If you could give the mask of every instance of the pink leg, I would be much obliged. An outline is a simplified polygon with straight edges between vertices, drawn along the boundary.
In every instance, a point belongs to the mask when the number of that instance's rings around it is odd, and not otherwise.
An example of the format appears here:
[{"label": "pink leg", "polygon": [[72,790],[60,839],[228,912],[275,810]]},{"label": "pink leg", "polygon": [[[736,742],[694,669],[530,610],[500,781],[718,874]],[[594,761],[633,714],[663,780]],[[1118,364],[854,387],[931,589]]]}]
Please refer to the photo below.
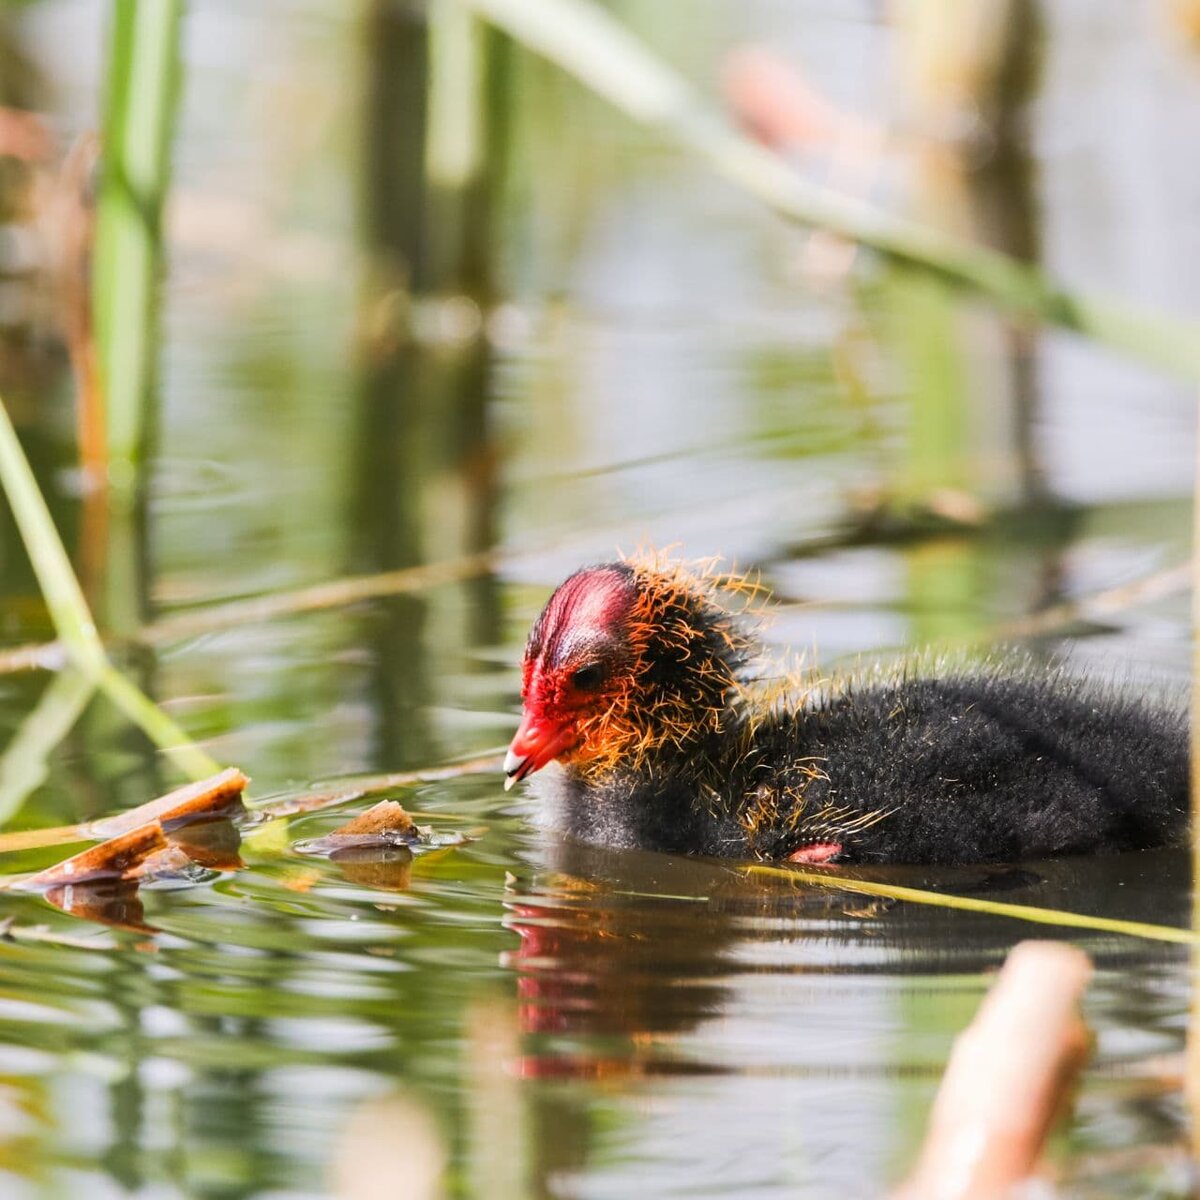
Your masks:
[{"label": "pink leg", "polygon": [[827,842],[816,842],[803,845],[788,855],[786,861],[801,864],[828,864],[843,852],[844,847],[841,843]]}]

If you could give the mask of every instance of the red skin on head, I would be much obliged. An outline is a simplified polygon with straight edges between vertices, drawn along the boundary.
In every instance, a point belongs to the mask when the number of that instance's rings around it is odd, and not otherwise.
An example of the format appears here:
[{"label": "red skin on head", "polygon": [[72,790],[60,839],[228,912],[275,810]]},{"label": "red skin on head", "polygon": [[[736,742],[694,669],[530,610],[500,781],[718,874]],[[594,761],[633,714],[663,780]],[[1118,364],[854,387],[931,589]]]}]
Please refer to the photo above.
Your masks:
[{"label": "red skin on head", "polygon": [[570,657],[573,648],[612,633],[631,607],[635,593],[632,579],[624,573],[608,567],[586,569],[569,578],[555,591],[534,628],[526,654],[524,667],[527,681],[536,664],[560,666]]},{"label": "red skin on head", "polygon": [[597,567],[578,572],[557,588],[534,627],[524,657],[522,695],[524,707],[521,725],[511,745],[506,767],[510,782],[534,772],[554,758],[568,757],[578,740],[578,723],[601,703],[597,693],[577,688],[571,679],[574,672],[591,661],[600,649],[611,648],[613,635],[629,612],[637,593],[630,572],[614,567]]}]

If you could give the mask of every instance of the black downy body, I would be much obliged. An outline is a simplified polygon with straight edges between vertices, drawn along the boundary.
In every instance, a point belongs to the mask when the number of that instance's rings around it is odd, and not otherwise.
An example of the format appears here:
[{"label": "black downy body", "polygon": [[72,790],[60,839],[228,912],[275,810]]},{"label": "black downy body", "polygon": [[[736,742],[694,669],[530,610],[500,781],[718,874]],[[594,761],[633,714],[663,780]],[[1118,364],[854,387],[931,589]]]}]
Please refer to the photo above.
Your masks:
[{"label": "black downy body", "polygon": [[[1184,711],[1154,706],[1131,691],[1030,664],[847,680],[763,702],[739,682],[753,648],[749,639],[720,636],[734,619],[700,591],[685,606],[705,655],[728,658],[721,727],[663,747],[597,777],[568,765],[550,784],[550,823],[588,842],[680,853],[781,860],[810,844],[836,844],[838,862],[937,864],[996,862],[1166,846],[1184,841],[1187,829],[1189,781],[1187,723]],[[651,664],[656,688],[686,691],[698,661],[695,646],[684,661],[665,646],[661,661]]]},{"label": "black downy body", "polygon": [[831,699],[766,717],[750,737],[736,729],[681,751],[663,752],[636,770],[618,768],[603,780],[590,782],[570,769],[552,783],[558,825],[576,837],[617,847],[780,860],[809,843],[841,843],[837,861],[947,864],[1004,861],[1149,848],[1182,842],[1187,829],[1188,761],[1185,719],[1061,672],[1048,679],[993,675],[901,679],[889,684],[852,685]]}]

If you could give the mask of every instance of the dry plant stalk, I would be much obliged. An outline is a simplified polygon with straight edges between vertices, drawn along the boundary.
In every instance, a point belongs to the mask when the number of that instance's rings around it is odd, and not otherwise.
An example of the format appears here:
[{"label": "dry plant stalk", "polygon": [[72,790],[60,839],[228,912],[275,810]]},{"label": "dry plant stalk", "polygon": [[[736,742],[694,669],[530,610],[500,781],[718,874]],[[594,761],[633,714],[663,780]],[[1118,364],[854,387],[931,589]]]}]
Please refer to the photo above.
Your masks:
[{"label": "dry plant stalk", "polygon": [[15,886],[21,890],[37,891],[98,880],[127,880],[136,878],[147,859],[168,849],[168,844],[162,825],[157,821],[151,821],[74,855],[24,880]]},{"label": "dry plant stalk", "polygon": [[228,814],[230,809],[240,807],[241,796],[249,782],[248,777],[236,768],[230,768],[201,781],[183,786],[147,803],[121,813],[83,825],[87,837],[110,838],[156,819],[167,829],[206,817]]},{"label": "dry plant stalk", "polygon": [[1078,1011],[1078,1002],[1093,972],[1089,958],[1077,948],[1058,942],[1025,941],[1014,948],[971,1024],[957,1040],[932,1109],[919,1163],[892,1200],[999,1200],[1012,1195],[1014,1187],[1038,1171],[1047,1136],[1067,1102],[1073,1084],[1087,1057],[1091,1041]]},{"label": "dry plant stalk", "polygon": [[88,840],[102,841],[157,819],[169,829],[204,818],[235,815],[240,809],[241,794],[250,781],[239,770],[230,768],[202,781],[180,787],[162,797],[121,813],[76,825],[0,833],[0,854]]},{"label": "dry plant stalk", "polygon": [[[233,807],[241,808],[241,795],[249,780],[241,771],[231,768],[200,782],[184,786],[145,804],[108,818],[60,830],[30,831],[51,841],[70,834],[75,841],[95,838],[105,840],[22,881],[18,886],[24,890],[39,890],[97,879],[136,879],[155,872],[150,863],[178,865],[180,856],[167,840],[167,832],[199,821],[232,814]],[[7,845],[0,838],[0,849],[26,848],[37,843],[18,834],[19,844]],[[182,855],[194,860],[183,848]]]},{"label": "dry plant stalk", "polygon": [[[424,783],[440,782],[475,774],[499,772],[502,766],[502,754],[492,754],[479,758],[439,767],[367,777],[341,788],[290,797],[255,807],[254,812],[261,817],[278,818],[311,813],[349,803],[379,792]],[[451,814],[439,813],[439,817],[447,817]]]}]

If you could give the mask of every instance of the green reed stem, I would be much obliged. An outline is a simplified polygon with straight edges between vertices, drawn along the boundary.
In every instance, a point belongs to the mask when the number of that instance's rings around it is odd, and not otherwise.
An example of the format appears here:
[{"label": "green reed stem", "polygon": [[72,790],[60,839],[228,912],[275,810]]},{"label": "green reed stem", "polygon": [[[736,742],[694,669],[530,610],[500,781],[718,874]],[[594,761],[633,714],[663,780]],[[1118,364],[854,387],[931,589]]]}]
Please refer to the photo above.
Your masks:
[{"label": "green reed stem", "polygon": [[191,778],[202,779],[221,770],[218,764],[190,741],[185,733],[160,709],[110,663],[87,604],[5,406],[0,399],[0,477],[59,638],[71,662],[114,703]]},{"label": "green reed stem", "polygon": [[183,0],[113,0],[103,143],[103,172],[98,207],[93,293],[98,352],[106,398],[110,473],[118,489],[132,489],[133,469],[145,451],[154,384],[162,210],[168,181],[171,139],[181,72],[178,42]]},{"label": "green reed stem", "polygon": [[892,260],[912,266],[980,294],[1001,307],[1079,333],[1152,364],[1194,379],[1200,379],[1200,327],[1169,316],[1145,312],[1115,299],[1081,295],[1055,286],[1042,272],[1000,253],[960,240],[931,227],[900,218],[860,200],[809,183],[779,155],[747,139],[706,108],[689,84],[592,0],[460,0],[525,46],[549,59],[625,113],[706,159],[719,174],[790,220],[817,226],[871,247]]},{"label": "green reed stem", "polygon": [[1007,917],[1028,922],[1138,937],[1145,939],[1200,947],[1200,934],[1191,930],[1148,923],[1096,916],[1042,907],[1001,902],[853,878],[837,873],[824,873],[775,867],[764,864],[752,864],[743,869],[749,874],[766,875],[808,885],[931,906]]},{"label": "green reed stem", "polygon": [[90,679],[95,679],[104,668],[107,659],[86,601],[75,576],[4,404],[0,400],[0,480],[8,496],[17,525],[28,553],[59,639],[70,660]]}]

